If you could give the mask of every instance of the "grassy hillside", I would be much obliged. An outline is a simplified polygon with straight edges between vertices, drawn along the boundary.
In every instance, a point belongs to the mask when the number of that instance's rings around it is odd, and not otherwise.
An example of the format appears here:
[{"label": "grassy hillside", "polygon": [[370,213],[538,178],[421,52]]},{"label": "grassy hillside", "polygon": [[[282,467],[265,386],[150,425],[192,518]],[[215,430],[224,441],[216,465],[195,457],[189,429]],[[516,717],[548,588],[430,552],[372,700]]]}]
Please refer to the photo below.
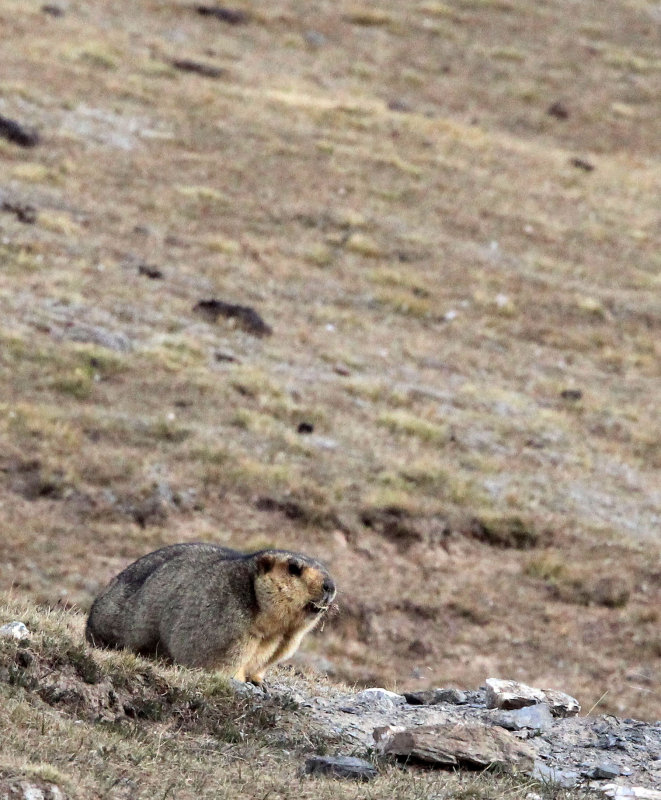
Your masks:
[{"label": "grassy hillside", "polygon": [[[300,660],[343,679],[409,688],[451,684],[473,687],[492,675],[568,690],[589,708],[652,719],[660,715],[661,332],[659,206],[661,193],[658,7],[645,0],[527,3],[520,0],[450,0],[444,2],[241,2],[237,25],[198,12],[191,2],[70,0],[46,11],[33,0],[0,0],[0,114],[40,130],[40,144],[27,149],[0,139],[0,587],[37,603],[86,609],[100,586],[136,556],[165,543],[205,539],[242,548],[276,546],[302,550],[328,561],[340,588],[338,615],[307,643]],[[236,318],[214,320],[193,307],[212,298],[255,308],[273,333],[257,336]]]}]

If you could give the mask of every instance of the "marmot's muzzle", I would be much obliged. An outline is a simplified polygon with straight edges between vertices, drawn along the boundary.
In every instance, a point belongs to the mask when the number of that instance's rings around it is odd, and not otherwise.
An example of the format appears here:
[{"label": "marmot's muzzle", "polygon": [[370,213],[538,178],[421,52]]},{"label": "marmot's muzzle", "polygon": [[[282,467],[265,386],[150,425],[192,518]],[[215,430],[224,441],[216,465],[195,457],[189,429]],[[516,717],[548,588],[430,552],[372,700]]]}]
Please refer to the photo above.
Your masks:
[{"label": "marmot's muzzle", "polygon": [[306,608],[307,612],[313,614],[318,614],[327,611],[335,596],[336,592],[336,588],[333,581],[330,577],[326,577],[322,585],[322,589],[323,593],[321,598],[317,601],[311,601]]}]

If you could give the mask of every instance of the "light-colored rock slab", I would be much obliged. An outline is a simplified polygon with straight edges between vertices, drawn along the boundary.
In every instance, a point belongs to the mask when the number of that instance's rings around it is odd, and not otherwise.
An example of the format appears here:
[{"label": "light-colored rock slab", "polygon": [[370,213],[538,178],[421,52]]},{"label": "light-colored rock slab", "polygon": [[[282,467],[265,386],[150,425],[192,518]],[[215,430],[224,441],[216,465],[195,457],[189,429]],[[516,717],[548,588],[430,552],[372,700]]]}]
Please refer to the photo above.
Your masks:
[{"label": "light-colored rock slab", "polygon": [[534,765],[535,752],[530,746],[502,728],[475,723],[450,723],[431,726],[419,726],[396,733],[382,745],[384,754],[442,767],[466,767],[477,769],[497,767],[506,771],[531,771]]},{"label": "light-colored rock slab", "polygon": [[576,699],[565,693],[556,690],[535,688],[515,681],[490,678],[486,680],[486,708],[516,709],[541,703],[547,704],[554,717],[567,717],[576,715],[580,710],[580,705]]}]

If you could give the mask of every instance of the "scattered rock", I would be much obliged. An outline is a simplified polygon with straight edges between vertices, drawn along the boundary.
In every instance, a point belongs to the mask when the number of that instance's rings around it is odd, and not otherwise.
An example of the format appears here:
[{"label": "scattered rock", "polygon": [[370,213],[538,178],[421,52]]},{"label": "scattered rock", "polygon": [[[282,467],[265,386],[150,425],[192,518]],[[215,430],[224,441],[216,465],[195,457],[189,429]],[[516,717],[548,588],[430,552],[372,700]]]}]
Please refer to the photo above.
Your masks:
[{"label": "scattered rock", "polygon": [[504,711],[492,717],[494,723],[508,730],[516,731],[520,730],[529,729],[539,732],[545,730],[551,726],[553,720],[553,716],[548,706],[542,703],[509,711]]},{"label": "scattered rock", "polygon": [[[239,720],[253,708],[261,715],[265,705],[279,711],[295,706],[297,714],[306,714],[306,732],[334,745],[343,741],[354,750],[372,748],[408,762],[455,768],[482,769],[491,765],[504,770],[522,769],[543,783],[572,787],[579,785],[595,789],[605,788],[603,775],[619,772],[618,781],[629,780],[635,788],[605,784],[615,800],[661,800],[657,769],[661,752],[661,724],[619,719],[610,715],[598,717],[574,717],[555,721],[543,735],[522,740],[527,734],[512,734],[492,722],[501,712],[485,709],[485,690],[466,692],[466,704],[410,705],[405,697],[376,687],[356,694],[296,676],[280,683],[277,674],[267,691],[249,684],[235,684],[226,700],[215,696],[211,702],[196,700],[193,708],[190,695],[166,691],[159,673],[141,669],[135,680],[126,683],[123,670],[116,674],[100,667],[94,652],[81,643],[44,651],[28,643],[0,647],[0,681],[34,693],[59,711],[82,719],[115,722],[131,719],[162,722],[176,718],[188,730],[209,731],[229,718]],[[0,795],[23,800],[22,795],[8,795],[0,775]],[[542,705],[522,708],[523,712],[541,710]]]},{"label": "scattered rock", "polygon": [[16,778],[0,779],[0,796],[5,800],[65,800],[66,796],[57,785],[46,781],[37,781],[33,778],[27,779]]},{"label": "scattered rock", "polygon": [[404,696],[407,702],[412,705],[433,705],[443,703],[447,703],[455,705],[460,705],[466,703],[467,698],[466,693],[454,688],[439,688],[434,689],[404,693]]},{"label": "scattered rock", "polygon": [[621,775],[621,769],[617,764],[611,761],[604,760],[587,770],[584,774],[588,777],[594,780],[604,780],[616,778]]},{"label": "scattered rock", "polygon": [[594,164],[582,158],[575,157],[570,159],[570,164],[575,167],[584,171],[589,172],[593,171],[595,168]]},{"label": "scattered rock", "polygon": [[614,784],[608,784],[602,787],[602,791],[609,797],[615,800],[661,800],[661,791],[637,786],[632,787],[619,785]]},{"label": "scattered rock", "polygon": [[65,15],[65,10],[61,6],[54,4],[44,4],[41,8],[42,13],[46,14],[53,17],[61,17]]},{"label": "scattered rock", "polygon": [[578,389],[565,389],[560,392],[560,397],[565,400],[578,401],[582,399],[583,395],[582,391]]},{"label": "scattered rock", "polygon": [[233,678],[229,678],[229,683],[233,691],[238,695],[242,695],[247,697],[255,695],[263,695],[265,690],[262,686],[259,686],[249,682],[239,681]]},{"label": "scattered rock", "polygon": [[340,710],[346,713],[357,714],[373,711],[380,712],[385,712],[392,711],[401,706],[407,704],[404,696],[384,689],[375,687],[366,689],[354,695],[351,703],[341,707]]},{"label": "scattered rock", "polygon": [[40,140],[38,133],[36,131],[27,128],[13,120],[0,115],[0,137],[26,148],[36,146]]},{"label": "scattered rock", "polygon": [[573,788],[580,782],[580,776],[578,772],[572,770],[549,766],[540,761],[537,761],[530,776],[543,783],[551,783],[563,788]]},{"label": "scattered rock", "polygon": [[138,267],[138,273],[152,280],[163,279],[164,275],[161,269],[155,266],[147,264],[140,264]]},{"label": "scattered rock", "polygon": [[199,313],[210,321],[215,323],[219,316],[235,319],[241,328],[250,334],[260,337],[272,335],[272,329],[252,307],[229,303],[215,299],[199,301],[192,310]]},{"label": "scattered rock", "polygon": [[472,769],[498,768],[508,772],[517,771],[533,771],[535,751],[527,744],[501,728],[477,723],[446,723],[432,726],[419,726],[396,733],[382,745],[384,754],[407,760],[443,767],[466,767]]},{"label": "scattered rock", "polygon": [[558,717],[575,716],[580,710],[580,705],[576,699],[560,691],[537,688],[513,681],[490,678],[486,680],[486,708],[517,709],[534,705],[538,703],[544,703],[548,705],[553,716]]},{"label": "scattered rock", "polygon": [[333,757],[321,756],[314,756],[306,760],[304,770],[305,774],[318,775],[329,775],[336,778],[345,778],[363,781],[367,781],[377,777],[379,771],[369,762],[360,758],[345,756]]},{"label": "scattered rock", "polygon": [[12,622],[4,624],[0,627],[0,637],[3,638],[22,640],[29,639],[31,634],[23,622],[19,621],[12,621]]},{"label": "scattered rock", "polygon": [[297,427],[297,432],[300,434],[310,434],[314,432],[314,424],[307,422],[301,422]]},{"label": "scattered rock", "polygon": [[355,695],[355,699],[359,702],[364,702],[370,705],[376,702],[379,704],[384,701],[393,703],[397,705],[403,705],[405,702],[403,695],[377,687],[370,687],[359,692]]},{"label": "scattered rock", "polygon": [[227,75],[227,70],[219,67],[189,59],[173,59],[171,62],[172,66],[181,71],[195,73],[205,77],[216,79]]},{"label": "scattered rock", "polygon": [[229,24],[236,25],[249,23],[250,15],[245,11],[237,9],[232,9],[220,6],[209,6],[201,5],[196,8],[198,14],[205,16],[211,16]]},{"label": "scattered rock", "polygon": [[569,112],[565,104],[561,101],[556,101],[549,106],[547,110],[547,114],[556,118],[560,120],[565,120],[569,118]]},{"label": "scattered rock", "polygon": [[214,354],[214,359],[219,362],[224,362],[237,363],[240,361],[234,354],[222,351],[216,351]]},{"label": "scattered rock", "polygon": [[3,201],[1,208],[2,210],[14,214],[19,221],[28,224],[34,224],[37,219],[37,211],[35,207],[31,205],[22,203],[7,201]]}]

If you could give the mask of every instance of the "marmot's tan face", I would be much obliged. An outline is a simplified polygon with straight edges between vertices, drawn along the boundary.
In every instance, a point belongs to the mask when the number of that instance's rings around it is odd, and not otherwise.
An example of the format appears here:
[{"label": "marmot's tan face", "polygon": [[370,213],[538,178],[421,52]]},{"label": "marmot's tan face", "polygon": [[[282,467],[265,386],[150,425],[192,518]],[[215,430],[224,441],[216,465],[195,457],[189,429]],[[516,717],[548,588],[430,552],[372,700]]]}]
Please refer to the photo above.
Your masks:
[{"label": "marmot's tan face", "polygon": [[335,584],[328,572],[321,564],[292,554],[281,552],[267,552],[260,555],[258,561],[259,573],[256,583],[257,598],[262,608],[269,607],[281,609],[284,616],[290,614],[294,623],[294,617],[311,619],[321,615],[328,609],[336,594]]}]

